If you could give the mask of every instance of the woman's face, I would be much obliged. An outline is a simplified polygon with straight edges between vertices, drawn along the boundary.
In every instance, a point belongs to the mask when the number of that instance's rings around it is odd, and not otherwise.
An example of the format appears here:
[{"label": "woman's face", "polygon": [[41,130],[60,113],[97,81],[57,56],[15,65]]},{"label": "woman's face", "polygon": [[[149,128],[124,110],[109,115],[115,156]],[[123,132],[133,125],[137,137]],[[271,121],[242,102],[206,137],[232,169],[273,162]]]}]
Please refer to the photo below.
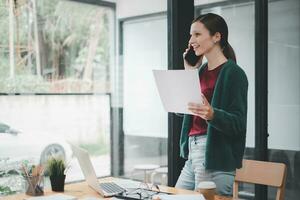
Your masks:
[{"label": "woman's face", "polygon": [[204,25],[203,23],[199,22],[195,22],[191,25],[190,34],[191,36],[189,41],[189,45],[193,47],[194,50],[196,55],[202,55],[208,53],[214,46],[215,42],[217,42],[217,38],[214,37],[216,36],[211,36],[208,30]]}]

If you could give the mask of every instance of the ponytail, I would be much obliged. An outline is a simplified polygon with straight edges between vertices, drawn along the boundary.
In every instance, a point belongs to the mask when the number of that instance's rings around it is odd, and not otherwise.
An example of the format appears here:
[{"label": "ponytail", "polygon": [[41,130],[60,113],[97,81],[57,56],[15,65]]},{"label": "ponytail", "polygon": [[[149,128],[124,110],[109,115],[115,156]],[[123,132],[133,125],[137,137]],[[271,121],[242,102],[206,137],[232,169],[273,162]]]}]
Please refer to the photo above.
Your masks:
[{"label": "ponytail", "polygon": [[236,64],[236,58],[235,53],[231,45],[227,42],[226,43],[223,48],[223,52],[224,56],[228,59],[230,59],[234,61]]}]

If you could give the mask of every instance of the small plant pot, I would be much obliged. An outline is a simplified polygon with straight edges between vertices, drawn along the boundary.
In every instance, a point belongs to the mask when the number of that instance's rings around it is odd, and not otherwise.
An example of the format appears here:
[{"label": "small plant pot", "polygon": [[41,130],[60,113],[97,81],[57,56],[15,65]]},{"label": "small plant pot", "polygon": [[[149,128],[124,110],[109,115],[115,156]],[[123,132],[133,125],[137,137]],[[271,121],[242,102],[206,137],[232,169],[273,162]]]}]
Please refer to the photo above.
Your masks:
[{"label": "small plant pot", "polygon": [[62,192],[64,191],[65,177],[67,176],[63,175],[61,176],[50,176],[51,185],[52,189],[52,191]]}]

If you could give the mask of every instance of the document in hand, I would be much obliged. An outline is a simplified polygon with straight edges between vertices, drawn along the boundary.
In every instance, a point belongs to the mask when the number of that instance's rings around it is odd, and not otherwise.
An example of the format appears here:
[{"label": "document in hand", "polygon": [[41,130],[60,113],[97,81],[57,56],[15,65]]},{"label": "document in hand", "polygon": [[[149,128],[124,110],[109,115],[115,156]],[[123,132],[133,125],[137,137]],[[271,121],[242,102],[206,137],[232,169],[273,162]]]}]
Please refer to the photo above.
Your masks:
[{"label": "document in hand", "polygon": [[200,84],[198,70],[153,70],[155,80],[161,100],[166,111],[169,112],[188,114],[192,114],[188,109],[188,103],[192,102],[195,103],[202,103]]}]

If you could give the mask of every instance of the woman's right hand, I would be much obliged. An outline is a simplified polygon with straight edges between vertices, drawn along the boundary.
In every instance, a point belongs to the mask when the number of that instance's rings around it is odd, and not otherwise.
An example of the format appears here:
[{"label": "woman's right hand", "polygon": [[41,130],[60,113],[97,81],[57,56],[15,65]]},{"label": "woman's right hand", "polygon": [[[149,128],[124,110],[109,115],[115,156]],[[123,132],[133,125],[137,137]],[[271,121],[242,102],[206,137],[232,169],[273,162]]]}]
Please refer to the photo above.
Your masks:
[{"label": "woman's right hand", "polygon": [[195,66],[190,65],[187,61],[186,62],[185,56],[187,53],[189,49],[189,47],[188,47],[183,54],[184,68],[187,70],[196,69],[200,67],[202,63],[203,57],[203,55],[201,55],[198,61],[195,65]]}]

